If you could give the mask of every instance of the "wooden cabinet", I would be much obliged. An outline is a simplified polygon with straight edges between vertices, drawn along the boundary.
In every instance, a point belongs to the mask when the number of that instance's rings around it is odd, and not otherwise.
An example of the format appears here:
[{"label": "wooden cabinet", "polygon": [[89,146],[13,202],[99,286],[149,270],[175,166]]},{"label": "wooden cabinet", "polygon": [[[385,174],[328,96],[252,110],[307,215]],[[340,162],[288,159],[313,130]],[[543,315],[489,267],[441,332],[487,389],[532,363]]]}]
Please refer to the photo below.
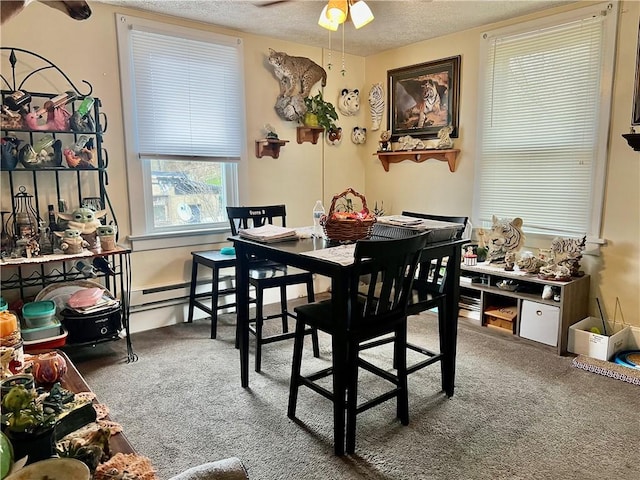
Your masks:
[{"label": "wooden cabinet", "polygon": [[[523,339],[553,348],[561,355],[567,352],[568,327],[588,316],[590,277],[586,275],[567,282],[559,282],[541,279],[536,275],[516,271],[512,272],[504,271],[503,267],[489,264],[480,264],[475,266],[461,265],[460,292],[460,315],[467,318],[473,324],[515,335]],[[512,323],[495,325],[488,322],[487,311],[501,309],[516,311]],[[513,292],[499,287],[502,281],[510,282],[512,287],[518,285]],[[542,298],[544,288],[551,289],[553,298]]]}]

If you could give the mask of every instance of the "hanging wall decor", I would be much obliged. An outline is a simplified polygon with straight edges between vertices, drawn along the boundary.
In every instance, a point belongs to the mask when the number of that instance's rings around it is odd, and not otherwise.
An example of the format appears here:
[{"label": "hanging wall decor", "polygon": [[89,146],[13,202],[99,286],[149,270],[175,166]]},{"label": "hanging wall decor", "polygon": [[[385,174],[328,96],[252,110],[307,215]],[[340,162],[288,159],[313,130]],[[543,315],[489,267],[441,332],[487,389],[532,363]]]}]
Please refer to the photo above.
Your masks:
[{"label": "hanging wall decor", "polygon": [[356,115],[359,111],[360,106],[359,101],[359,90],[357,89],[352,90],[345,88],[342,91],[338,100],[338,109],[343,115],[348,116],[352,116]]},{"label": "hanging wall decor", "polygon": [[382,83],[375,83],[372,87],[369,93],[368,102],[369,100],[370,111],[372,123],[372,130],[376,131],[380,129],[381,123],[384,107],[384,96]]},{"label": "hanging wall decor", "polygon": [[440,60],[414,65],[388,71],[388,107],[389,125],[394,138],[406,135],[422,138],[435,137],[441,128],[450,125],[453,130],[450,136],[454,138],[458,138],[458,126],[459,108],[458,101],[460,86],[460,55]]},{"label": "hanging wall decor", "polygon": [[354,144],[364,144],[366,141],[366,128],[358,127],[357,126],[353,128],[351,137]]}]

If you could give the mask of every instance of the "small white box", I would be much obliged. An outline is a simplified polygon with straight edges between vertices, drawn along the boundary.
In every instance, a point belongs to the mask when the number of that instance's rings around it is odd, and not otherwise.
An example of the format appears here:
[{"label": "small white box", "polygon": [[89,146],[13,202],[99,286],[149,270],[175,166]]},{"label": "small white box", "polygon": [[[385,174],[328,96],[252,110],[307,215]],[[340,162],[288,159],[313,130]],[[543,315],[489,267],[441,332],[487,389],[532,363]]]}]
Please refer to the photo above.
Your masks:
[{"label": "small white box", "polygon": [[630,327],[619,324],[614,325],[606,321],[608,336],[596,334],[589,331],[591,327],[597,327],[602,333],[603,327],[602,320],[594,317],[587,317],[569,327],[568,338],[568,351],[573,353],[586,355],[590,357],[606,361],[611,359],[617,352],[627,348],[627,344],[630,331]]},{"label": "small white box", "polygon": [[552,346],[557,346],[558,332],[560,313],[559,307],[526,300],[522,302],[520,326],[520,337],[529,339]]}]

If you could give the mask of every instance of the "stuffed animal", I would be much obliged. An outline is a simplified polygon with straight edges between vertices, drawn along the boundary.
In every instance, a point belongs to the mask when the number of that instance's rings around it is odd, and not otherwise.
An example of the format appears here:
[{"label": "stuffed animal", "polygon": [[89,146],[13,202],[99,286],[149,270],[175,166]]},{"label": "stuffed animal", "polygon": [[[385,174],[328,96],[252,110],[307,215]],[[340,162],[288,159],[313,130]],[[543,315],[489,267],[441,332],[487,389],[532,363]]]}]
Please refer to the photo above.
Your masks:
[{"label": "stuffed animal", "polygon": [[359,110],[359,89],[350,90],[345,88],[341,92],[340,97],[338,101],[338,108],[341,113],[346,116],[352,116],[357,114]]},{"label": "stuffed animal", "polygon": [[352,142],[355,144],[364,144],[366,141],[366,128],[358,127],[357,126],[353,128],[353,129],[351,137],[352,137]]},{"label": "stuffed animal", "polygon": [[77,254],[82,253],[83,249],[89,246],[89,243],[82,238],[79,230],[75,229],[67,229],[63,232],[53,232],[62,239],[60,246],[65,254]]}]

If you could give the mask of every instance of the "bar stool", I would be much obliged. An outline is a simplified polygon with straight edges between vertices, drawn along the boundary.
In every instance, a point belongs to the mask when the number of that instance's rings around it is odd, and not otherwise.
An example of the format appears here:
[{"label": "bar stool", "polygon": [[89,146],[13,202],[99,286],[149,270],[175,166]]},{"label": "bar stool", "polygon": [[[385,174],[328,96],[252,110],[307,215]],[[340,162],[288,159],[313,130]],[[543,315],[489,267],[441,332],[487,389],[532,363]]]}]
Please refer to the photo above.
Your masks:
[{"label": "bar stool", "polygon": [[[228,308],[233,308],[236,306],[235,299],[235,268],[236,258],[234,254],[222,254],[219,249],[210,251],[191,252],[192,258],[191,283],[190,287],[188,317],[187,322],[191,324],[193,320],[194,308],[198,308],[211,316],[211,338],[215,339],[217,335],[217,329],[218,311]],[[210,268],[212,272],[211,287],[209,291],[197,293],[198,280],[197,280],[199,267],[203,267]],[[233,302],[220,304],[220,299],[233,295]],[[221,275],[221,270],[227,268],[234,268],[233,273]],[[231,286],[220,289],[220,282],[230,282]],[[204,303],[206,299],[210,299],[210,304]],[[255,302],[252,298],[250,301]]]}]

